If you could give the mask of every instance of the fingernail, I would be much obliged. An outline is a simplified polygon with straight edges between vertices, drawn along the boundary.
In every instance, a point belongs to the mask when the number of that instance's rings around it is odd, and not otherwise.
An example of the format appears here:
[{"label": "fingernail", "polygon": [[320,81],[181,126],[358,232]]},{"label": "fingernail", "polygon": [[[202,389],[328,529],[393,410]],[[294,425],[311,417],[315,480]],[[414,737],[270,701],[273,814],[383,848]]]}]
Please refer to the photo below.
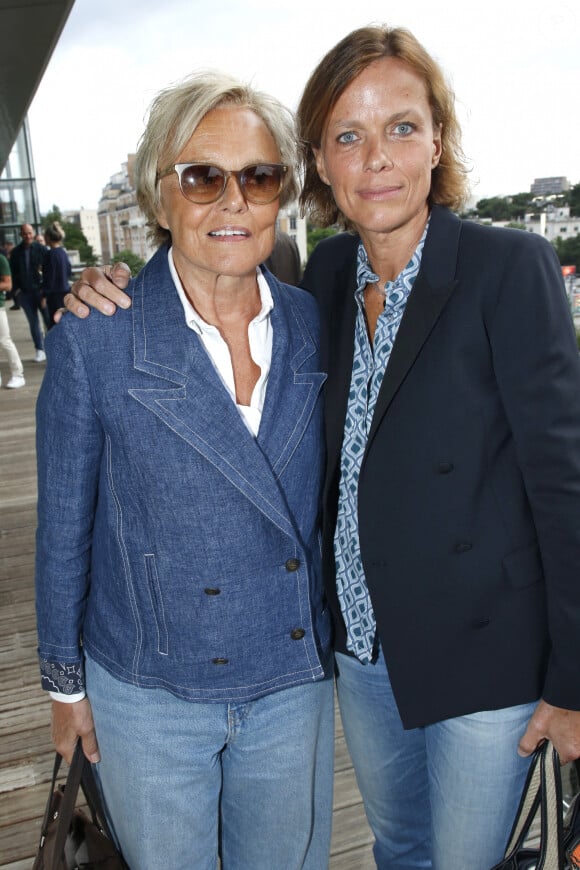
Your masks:
[{"label": "fingernail", "polygon": [[113,305],[109,303],[105,303],[104,305],[104,309],[105,313],[112,315],[113,314],[115,309]]}]

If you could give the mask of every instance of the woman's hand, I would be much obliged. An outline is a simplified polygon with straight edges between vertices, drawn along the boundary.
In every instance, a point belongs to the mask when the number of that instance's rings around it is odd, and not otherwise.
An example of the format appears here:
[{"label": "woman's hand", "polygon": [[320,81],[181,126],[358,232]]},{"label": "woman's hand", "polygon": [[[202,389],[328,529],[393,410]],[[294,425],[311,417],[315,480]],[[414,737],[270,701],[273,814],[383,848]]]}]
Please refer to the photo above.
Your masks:
[{"label": "woman's hand", "polygon": [[[131,298],[122,292],[130,282],[131,274],[128,266],[123,263],[117,263],[111,266],[106,266],[102,269],[92,267],[84,269],[79,279],[73,283],[70,293],[66,295],[64,300],[66,308],[77,317],[84,318],[89,315],[91,306],[95,308],[105,315],[111,315],[115,313],[117,306],[125,309],[131,306]],[[59,322],[64,311],[61,310],[54,315],[55,324]]]},{"label": "woman's hand", "polygon": [[52,702],[52,739],[56,749],[70,764],[79,735],[82,739],[84,754],[91,763],[95,763],[100,760],[90,701],[86,698],[74,703]]},{"label": "woman's hand", "polygon": [[546,739],[550,739],[558,752],[562,764],[578,759],[580,755],[580,711],[562,709],[549,704],[541,699],[519,744],[519,755],[528,756]]}]

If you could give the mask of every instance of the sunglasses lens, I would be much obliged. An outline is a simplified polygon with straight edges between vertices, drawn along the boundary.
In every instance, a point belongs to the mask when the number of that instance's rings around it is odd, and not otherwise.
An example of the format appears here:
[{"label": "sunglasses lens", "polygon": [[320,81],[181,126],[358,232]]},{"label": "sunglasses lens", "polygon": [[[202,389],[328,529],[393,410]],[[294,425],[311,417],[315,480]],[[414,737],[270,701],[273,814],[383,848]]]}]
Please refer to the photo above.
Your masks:
[{"label": "sunglasses lens", "polygon": [[244,194],[249,201],[259,204],[265,204],[273,201],[279,194],[281,190],[285,171],[283,167],[273,164],[260,164],[258,165],[246,167],[242,175],[242,185]]},{"label": "sunglasses lens", "polygon": [[199,204],[207,204],[217,201],[223,193],[226,187],[226,179],[231,175],[235,175],[239,180],[244,196],[247,200],[256,204],[268,204],[278,197],[282,188],[286,167],[275,164],[259,164],[246,167],[240,171],[225,171],[216,166],[201,164],[191,164],[180,167],[180,184],[183,195],[192,202]]},{"label": "sunglasses lens", "polygon": [[207,165],[193,164],[186,167],[181,174],[181,188],[185,197],[196,203],[208,203],[217,200],[224,189],[224,173],[217,167]]}]

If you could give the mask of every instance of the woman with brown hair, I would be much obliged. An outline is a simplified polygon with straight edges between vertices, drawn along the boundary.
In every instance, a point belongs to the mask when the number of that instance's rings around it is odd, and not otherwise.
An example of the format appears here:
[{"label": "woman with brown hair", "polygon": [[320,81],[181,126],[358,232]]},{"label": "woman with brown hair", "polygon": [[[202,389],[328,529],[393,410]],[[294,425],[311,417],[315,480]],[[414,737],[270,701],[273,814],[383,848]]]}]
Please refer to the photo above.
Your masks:
[{"label": "woman with brown hair", "polygon": [[297,114],[306,172],[302,203],[325,227],[337,222],[352,231],[321,242],[308,263],[303,282],[319,301],[322,325],[321,354],[329,375],[325,388],[327,467],[324,503],[323,555],[328,592],[334,614],[338,693],[345,732],[376,843],[375,856],[379,868],[487,869],[502,858],[533,748],[549,736],[565,761],[580,755],[580,685],[575,675],[580,657],[580,588],[577,581],[580,541],[580,363],[557,258],[551,246],[539,236],[462,221],[452,212],[466,200],[467,182],[453,95],[439,66],[409,31],[369,26],[350,34],[325,56],[308,81]]}]

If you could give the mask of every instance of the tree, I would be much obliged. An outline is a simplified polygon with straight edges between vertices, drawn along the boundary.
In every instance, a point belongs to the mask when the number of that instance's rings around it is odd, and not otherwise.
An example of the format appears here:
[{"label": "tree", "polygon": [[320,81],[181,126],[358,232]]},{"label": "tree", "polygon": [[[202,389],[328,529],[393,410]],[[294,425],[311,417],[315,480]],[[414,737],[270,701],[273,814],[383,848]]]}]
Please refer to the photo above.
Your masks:
[{"label": "tree", "polygon": [[119,252],[112,257],[112,263],[122,262],[126,264],[129,268],[133,277],[142,269],[145,264],[144,260],[130,250],[126,249]]},{"label": "tree", "polygon": [[553,243],[561,265],[576,265],[577,274],[580,274],[580,234],[563,240],[560,236],[556,238]]},{"label": "tree", "polygon": [[575,185],[569,190],[568,195],[568,200],[570,208],[570,214],[575,217],[578,216],[580,217],[580,183]]},{"label": "tree", "polygon": [[320,240],[335,235],[338,230],[334,227],[327,228],[315,227],[309,224],[308,223],[307,232],[307,253],[309,257]]},{"label": "tree", "polygon": [[524,214],[533,210],[533,204],[534,194],[527,192],[522,192],[517,194],[514,194],[508,198],[510,202],[512,210],[512,219],[514,220],[523,218]]},{"label": "tree", "polygon": [[55,222],[59,222],[62,226],[62,214],[59,208],[56,204],[53,204],[52,209],[42,218],[43,226],[47,226]]},{"label": "tree", "polygon": [[512,213],[510,205],[507,198],[503,197],[493,197],[480,200],[476,203],[476,208],[479,218],[495,221],[507,221],[511,219]]},{"label": "tree", "polygon": [[534,197],[531,193],[524,192],[505,197],[499,197],[485,198],[477,202],[476,207],[477,213],[480,218],[495,221],[518,221],[522,219],[525,213],[529,212],[532,208],[532,204]]}]

